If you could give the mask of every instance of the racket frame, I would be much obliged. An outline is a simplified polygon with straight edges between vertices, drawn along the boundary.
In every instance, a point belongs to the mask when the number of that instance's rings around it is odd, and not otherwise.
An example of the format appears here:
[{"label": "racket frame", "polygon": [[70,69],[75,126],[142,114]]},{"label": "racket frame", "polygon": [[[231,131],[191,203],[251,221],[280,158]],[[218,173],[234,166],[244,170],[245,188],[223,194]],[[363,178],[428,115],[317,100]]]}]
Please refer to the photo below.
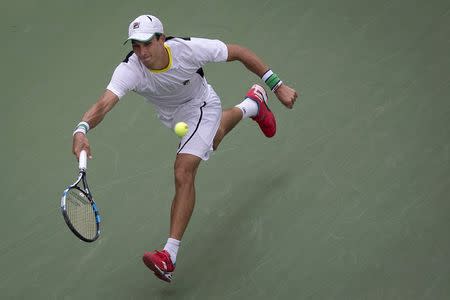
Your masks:
[{"label": "racket frame", "polygon": [[[97,207],[92,197],[89,187],[87,183],[86,174],[86,162],[85,153],[80,153],[80,167],[78,179],[71,185],[64,190],[63,195],[61,199],[61,211],[65,221],[70,230],[81,240],[87,242],[92,242],[98,239],[100,232],[100,215]],[[93,210],[95,216],[96,228],[96,235],[91,239],[85,237],[78,232],[72,224],[69,217],[67,212],[66,199],[68,193],[70,189],[76,189],[80,192],[84,194],[89,201]],[[83,189],[79,185],[80,181],[83,185]]]}]

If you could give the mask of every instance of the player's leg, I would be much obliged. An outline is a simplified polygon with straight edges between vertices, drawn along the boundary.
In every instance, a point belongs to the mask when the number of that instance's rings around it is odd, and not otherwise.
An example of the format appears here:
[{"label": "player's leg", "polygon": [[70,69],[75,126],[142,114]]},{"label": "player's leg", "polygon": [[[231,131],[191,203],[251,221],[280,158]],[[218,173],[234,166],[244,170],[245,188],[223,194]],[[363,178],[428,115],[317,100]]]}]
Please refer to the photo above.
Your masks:
[{"label": "player's leg", "polygon": [[227,134],[243,119],[243,112],[240,108],[236,107],[235,107],[224,110],[222,113],[222,116],[219,128],[218,129],[214,138],[213,147],[214,151],[215,150],[219,147],[218,146],[222,140],[225,136]]},{"label": "player's leg", "polygon": [[143,259],[144,263],[154,272],[157,277],[170,283],[172,279],[172,274],[175,269],[176,257],[181,240],[191,218],[195,203],[195,178],[201,159],[197,156],[185,153],[181,153],[177,155],[174,166],[175,195],[172,202],[170,218],[170,234],[163,251],[148,252],[144,254]]},{"label": "player's leg", "polygon": [[174,166],[175,194],[172,204],[171,210],[170,227],[170,238],[181,241],[188,224],[194,208],[195,202],[195,178],[201,159],[194,155],[183,153],[177,155]]},{"label": "player's leg", "polygon": [[221,122],[214,139],[213,147],[215,151],[225,136],[227,134],[243,119],[250,117],[257,122],[260,128],[266,137],[271,137],[275,135],[276,131],[276,121],[274,115],[267,106],[267,94],[262,86],[254,84],[247,93],[244,101],[232,108],[223,111]]},{"label": "player's leg", "polygon": [[174,164],[175,194],[172,204],[170,223],[170,234],[163,251],[145,252],[143,259],[144,263],[153,271],[158,278],[170,282],[172,279],[172,274],[175,268],[176,258],[182,237],[187,227],[193,211],[195,202],[195,178],[201,160],[207,160],[212,149],[213,139],[216,132],[219,126],[222,112],[219,99],[215,93],[211,93],[211,98],[201,104],[187,104],[180,108],[174,117],[173,124],[182,121],[187,123],[189,128],[188,132],[181,140],[177,152],[177,156]]}]

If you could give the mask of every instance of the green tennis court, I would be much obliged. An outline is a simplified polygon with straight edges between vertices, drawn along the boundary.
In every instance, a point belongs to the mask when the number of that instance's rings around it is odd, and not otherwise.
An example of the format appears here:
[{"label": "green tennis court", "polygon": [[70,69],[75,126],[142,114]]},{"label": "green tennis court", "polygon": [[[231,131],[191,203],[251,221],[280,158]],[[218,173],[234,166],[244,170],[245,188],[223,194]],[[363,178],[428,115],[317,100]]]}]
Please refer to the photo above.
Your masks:
[{"label": "green tennis court", "polygon": [[[450,299],[450,1],[289,0],[207,1],[47,1],[22,0],[1,2],[2,65],[0,75],[2,86],[0,121],[3,132],[0,163],[4,166],[0,181],[3,205],[0,214],[0,299]],[[278,132],[273,139],[265,139],[253,121],[242,122],[226,139],[209,161],[202,164],[198,175],[196,209],[180,249],[173,284],[167,284],[156,279],[140,260],[143,252],[161,248],[167,237],[170,207],[173,194],[173,161],[179,139],[156,119],[154,109],[135,94],[128,95],[89,136],[94,157],[88,171],[90,186],[102,215],[102,235],[98,241],[89,245],[78,240],[66,227],[58,206],[63,189],[75,179],[78,166],[71,152],[72,131],[82,115],[104,90],[116,65],[128,54],[130,45],[123,46],[129,22],[142,13],[158,15],[170,35],[216,38],[252,48],[291,86],[301,93],[294,110],[286,110],[271,94],[271,108],[277,116]],[[253,82],[262,82],[238,63],[207,65],[204,72],[227,108],[236,105]]]}]

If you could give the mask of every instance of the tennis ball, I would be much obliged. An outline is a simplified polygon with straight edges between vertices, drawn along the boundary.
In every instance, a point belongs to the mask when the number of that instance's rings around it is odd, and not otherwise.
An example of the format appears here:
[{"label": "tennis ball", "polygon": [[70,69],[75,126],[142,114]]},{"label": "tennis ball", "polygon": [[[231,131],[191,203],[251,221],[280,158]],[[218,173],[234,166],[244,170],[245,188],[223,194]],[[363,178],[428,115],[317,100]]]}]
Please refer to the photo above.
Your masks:
[{"label": "tennis ball", "polygon": [[184,122],[179,122],[175,125],[174,129],[174,133],[175,132],[177,136],[181,138],[182,137],[187,133],[189,128],[187,124]]}]

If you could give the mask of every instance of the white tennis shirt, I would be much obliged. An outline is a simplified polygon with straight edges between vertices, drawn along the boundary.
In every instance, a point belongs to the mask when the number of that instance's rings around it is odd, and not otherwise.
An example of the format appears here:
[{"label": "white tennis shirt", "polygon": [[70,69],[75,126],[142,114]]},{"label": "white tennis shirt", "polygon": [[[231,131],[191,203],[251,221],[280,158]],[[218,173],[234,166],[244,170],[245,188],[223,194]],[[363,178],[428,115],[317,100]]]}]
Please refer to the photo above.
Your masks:
[{"label": "white tennis shirt", "polygon": [[128,91],[133,91],[142,96],[149,102],[154,103],[159,118],[166,126],[170,126],[170,123],[176,110],[180,105],[191,101],[192,104],[207,102],[210,88],[203,74],[202,67],[209,62],[223,62],[227,60],[228,54],[227,46],[222,41],[200,38],[192,38],[188,39],[176,38],[168,38],[164,45],[169,55],[169,64],[164,70],[150,70],[144,66],[135,54],[131,52],[124,61],[117,66],[109,83],[107,88],[121,99]]}]

